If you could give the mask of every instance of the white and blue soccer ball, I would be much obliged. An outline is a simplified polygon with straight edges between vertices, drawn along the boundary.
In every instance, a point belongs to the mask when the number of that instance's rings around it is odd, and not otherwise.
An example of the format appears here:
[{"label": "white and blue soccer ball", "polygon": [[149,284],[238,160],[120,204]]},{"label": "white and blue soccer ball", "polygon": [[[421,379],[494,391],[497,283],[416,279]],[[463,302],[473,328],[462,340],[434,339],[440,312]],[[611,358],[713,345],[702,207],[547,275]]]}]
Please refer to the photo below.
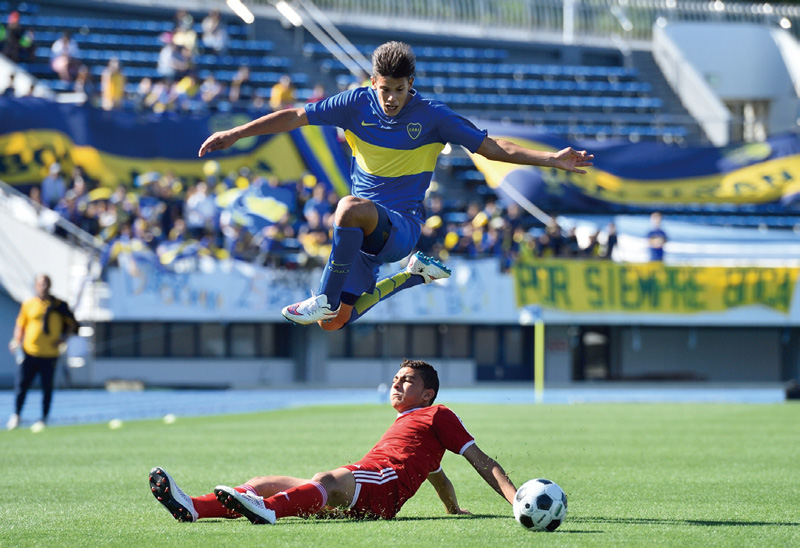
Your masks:
[{"label": "white and blue soccer ball", "polygon": [[564,491],[555,483],[546,479],[536,479],[525,482],[517,491],[514,500],[513,507],[514,517],[524,528],[531,530],[552,532],[562,524],[567,514],[567,497]]}]

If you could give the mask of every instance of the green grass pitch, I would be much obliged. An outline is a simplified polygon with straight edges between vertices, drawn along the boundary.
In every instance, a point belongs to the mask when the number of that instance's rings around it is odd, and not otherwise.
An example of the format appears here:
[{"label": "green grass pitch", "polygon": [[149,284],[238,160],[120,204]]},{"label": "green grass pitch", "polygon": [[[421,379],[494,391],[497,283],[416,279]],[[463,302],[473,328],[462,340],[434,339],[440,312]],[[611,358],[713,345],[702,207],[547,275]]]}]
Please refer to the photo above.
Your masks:
[{"label": "green grass pitch", "polygon": [[356,460],[369,449],[395,417],[388,405],[303,408],[233,416],[179,418],[173,425],[158,421],[128,422],[115,431],[104,424],[54,427],[35,435],[27,430],[0,433],[0,547],[166,547],[230,546],[235,547],[372,547],[395,546],[453,547],[582,546],[621,547],[767,547],[800,546],[800,405],[790,403],[771,405],[688,404],[452,405],[484,451],[498,459],[516,485],[540,476],[559,482],[570,498],[566,522],[554,533],[529,533],[514,521],[510,506],[490,489],[461,457],[447,454],[442,464],[454,483],[461,503],[473,516],[448,516],[427,482],[394,521],[363,522],[286,519],[273,526],[255,526],[244,520],[207,520],[192,524],[177,523],[153,498],[147,484],[148,472],[155,465],[166,468],[184,490],[193,495],[206,493],[219,483],[237,485],[256,475],[283,474],[305,477]]}]

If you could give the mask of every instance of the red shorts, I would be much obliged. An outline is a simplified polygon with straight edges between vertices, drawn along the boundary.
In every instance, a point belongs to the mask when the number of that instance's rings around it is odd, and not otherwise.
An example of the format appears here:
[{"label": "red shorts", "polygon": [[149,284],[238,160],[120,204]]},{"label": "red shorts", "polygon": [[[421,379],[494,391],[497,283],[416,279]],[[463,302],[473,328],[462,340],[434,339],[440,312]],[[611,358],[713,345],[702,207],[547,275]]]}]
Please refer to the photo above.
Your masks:
[{"label": "red shorts", "polygon": [[344,513],[349,517],[361,519],[393,519],[404,504],[414,493],[408,491],[398,478],[396,471],[384,463],[365,461],[360,461],[343,467],[352,472],[356,482],[355,492],[350,507]]}]

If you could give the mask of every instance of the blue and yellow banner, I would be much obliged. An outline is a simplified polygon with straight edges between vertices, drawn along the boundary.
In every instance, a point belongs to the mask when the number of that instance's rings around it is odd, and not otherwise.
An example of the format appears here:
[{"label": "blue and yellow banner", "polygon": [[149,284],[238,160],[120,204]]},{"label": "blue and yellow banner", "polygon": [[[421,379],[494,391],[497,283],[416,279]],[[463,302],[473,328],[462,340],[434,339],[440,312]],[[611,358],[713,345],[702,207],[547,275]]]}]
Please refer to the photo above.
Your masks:
[{"label": "blue and yellow banner", "polygon": [[[252,116],[245,114],[182,115],[168,113],[159,115],[100,110],[87,105],[61,104],[38,98],[0,98],[0,179],[12,184],[36,184],[41,182],[53,162],[60,162],[63,171],[69,173],[75,165],[83,168],[91,179],[97,180],[102,186],[113,187],[121,183],[132,185],[139,175],[150,172],[170,172],[189,181],[204,179],[203,166],[210,158],[218,163],[223,176],[245,166],[260,175],[277,177],[281,182],[298,180],[311,169],[309,163],[319,164],[318,150],[300,150],[290,134],[253,137],[240,140],[230,149],[199,158],[196,153],[203,142],[212,132],[230,128],[249,121]],[[331,131],[335,137],[335,128],[325,128],[320,139],[327,145]],[[343,154],[340,149],[330,148],[328,155]],[[337,180],[333,184],[350,187],[348,182]],[[320,171],[313,173],[319,178],[325,175]]]},{"label": "blue and yellow banner", "polygon": [[609,261],[564,259],[541,259],[527,255],[520,258],[513,268],[517,307],[535,305],[565,312],[581,312],[651,314],[689,314],[726,311],[737,308],[758,305],[787,314],[790,309],[799,269],[793,268],[720,267],[666,266],[661,263],[621,264]]},{"label": "blue and yellow banner", "polygon": [[348,159],[337,139],[337,132],[335,128],[327,126],[305,126],[291,132],[292,137],[298,149],[305,160],[311,173],[315,175],[316,179],[335,191],[341,197],[349,195],[351,186]]},{"label": "blue and yellow banner", "polygon": [[652,142],[611,142],[584,144],[570,143],[527,127],[496,124],[482,124],[492,137],[506,139],[527,147],[542,150],[557,150],[569,146],[579,149],[586,148],[595,155],[594,165],[584,176],[559,170],[517,166],[488,160],[478,155],[471,155],[475,165],[485,176],[488,184],[502,195],[506,186],[511,186],[542,209],[594,212],[620,212],[641,208],[672,210],[718,210],[720,203],[733,207],[768,207],[773,213],[800,203],[800,135],[785,135],[772,138],[762,143],[740,144],[722,148],[710,147],[681,147]]}]

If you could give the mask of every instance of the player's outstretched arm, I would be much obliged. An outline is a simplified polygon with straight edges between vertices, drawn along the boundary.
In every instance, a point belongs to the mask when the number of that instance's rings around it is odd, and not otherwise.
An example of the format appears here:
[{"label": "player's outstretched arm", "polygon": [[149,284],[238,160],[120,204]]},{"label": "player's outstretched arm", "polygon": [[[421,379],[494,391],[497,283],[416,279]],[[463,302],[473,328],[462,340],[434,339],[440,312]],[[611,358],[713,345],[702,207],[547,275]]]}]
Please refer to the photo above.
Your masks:
[{"label": "player's outstretched arm", "polygon": [[427,479],[433,486],[444,505],[448,514],[470,514],[467,510],[460,508],[456,496],[455,490],[453,485],[442,469],[438,470],[440,471],[429,474]]},{"label": "player's outstretched arm", "polygon": [[208,137],[199,149],[198,156],[202,157],[207,153],[228,148],[240,139],[253,136],[279,133],[293,130],[309,124],[304,107],[276,111],[247,123],[228,130],[217,132]]},{"label": "player's outstretched arm", "polygon": [[474,443],[464,451],[463,455],[466,459],[481,476],[495,491],[512,504],[516,493],[516,489],[504,470],[495,460],[487,455]]},{"label": "player's outstretched arm", "polygon": [[592,161],[595,156],[584,151],[577,151],[570,147],[554,152],[542,151],[526,148],[506,140],[486,137],[478,149],[477,153],[491,160],[523,165],[530,165],[544,167],[552,167],[584,175],[586,171],[580,168],[593,165]]}]

